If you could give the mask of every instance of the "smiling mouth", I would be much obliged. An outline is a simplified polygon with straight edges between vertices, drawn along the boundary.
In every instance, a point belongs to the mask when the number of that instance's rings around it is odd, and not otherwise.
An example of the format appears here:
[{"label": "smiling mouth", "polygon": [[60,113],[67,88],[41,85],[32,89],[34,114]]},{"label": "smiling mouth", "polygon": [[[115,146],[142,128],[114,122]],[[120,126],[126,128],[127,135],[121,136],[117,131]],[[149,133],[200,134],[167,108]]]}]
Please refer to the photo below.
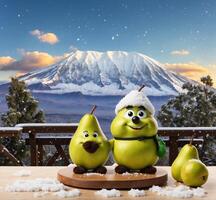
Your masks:
[{"label": "smiling mouth", "polygon": [[145,127],[148,125],[144,125],[140,127],[135,127],[128,125],[126,125],[132,129],[136,130],[140,130]]}]

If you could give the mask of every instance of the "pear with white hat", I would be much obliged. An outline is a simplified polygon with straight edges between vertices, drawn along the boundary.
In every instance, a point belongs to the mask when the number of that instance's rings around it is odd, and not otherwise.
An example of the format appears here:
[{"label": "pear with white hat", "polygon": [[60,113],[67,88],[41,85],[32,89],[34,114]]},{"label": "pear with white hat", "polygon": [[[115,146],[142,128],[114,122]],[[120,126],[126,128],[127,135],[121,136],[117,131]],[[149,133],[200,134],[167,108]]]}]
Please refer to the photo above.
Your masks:
[{"label": "pear with white hat", "polygon": [[111,131],[113,138],[111,141],[113,155],[115,160],[118,165],[115,169],[116,173],[120,173],[121,174],[127,172],[140,171],[138,172],[152,174],[156,173],[156,169],[154,166],[160,157],[161,157],[165,154],[166,148],[165,143],[157,136],[157,132],[158,128],[157,122],[154,117],[155,111],[154,107],[148,98],[143,91],[144,85],[137,90],[133,90],[123,97],[116,106],[115,111],[116,115],[111,124]]}]

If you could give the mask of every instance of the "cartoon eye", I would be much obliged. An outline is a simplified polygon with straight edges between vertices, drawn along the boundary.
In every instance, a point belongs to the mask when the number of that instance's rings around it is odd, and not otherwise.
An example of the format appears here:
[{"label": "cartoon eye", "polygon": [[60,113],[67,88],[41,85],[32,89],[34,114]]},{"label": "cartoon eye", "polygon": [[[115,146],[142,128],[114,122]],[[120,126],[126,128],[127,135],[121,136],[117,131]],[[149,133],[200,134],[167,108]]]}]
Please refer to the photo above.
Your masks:
[{"label": "cartoon eye", "polygon": [[84,131],[83,133],[84,137],[88,137],[89,135],[87,131]]},{"label": "cartoon eye", "polygon": [[139,118],[145,118],[147,115],[145,111],[141,110],[140,111],[139,110],[137,114]]},{"label": "cartoon eye", "polygon": [[98,135],[97,131],[96,133],[95,131],[93,134],[93,137],[97,137]]},{"label": "cartoon eye", "polygon": [[134,116],[134,112],[132,110],[128,110],[125,115],[127,118],[132,118]]}]

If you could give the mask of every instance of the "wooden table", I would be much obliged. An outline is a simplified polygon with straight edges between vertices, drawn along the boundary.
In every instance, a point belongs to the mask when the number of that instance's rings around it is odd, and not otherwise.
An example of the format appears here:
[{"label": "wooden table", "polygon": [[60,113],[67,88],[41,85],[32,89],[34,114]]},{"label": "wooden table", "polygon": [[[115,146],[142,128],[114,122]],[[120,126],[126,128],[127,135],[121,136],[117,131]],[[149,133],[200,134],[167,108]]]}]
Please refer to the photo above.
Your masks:
[{"label": "wooden table", "polygon": [[[23,169],[23,167],[0,167],[0,172],[1,176],[0,181],[0,199],[3,200],[24,200],[35,199],[37,198],[33,198],[33,193],[29,192],[5,192],[4,190],[5,186],[15,181],[16,180],[25,180],[39,178],[56,178],[57,172],[58,170],[62,168],[63,167],[27,167],[27,169],[31,171],[31,176],[25,177],[18,177],[14,176],[14,173],[18,171]],[[170,200],[171,198],[170,197],[166,197],[158,196],[155,194],[148,191],[147,192],[147,196],[134,198],[135,197],[128,196],[127,191],[121,191],[122,196],[119,198],[104,198],[98,195],[95,195],[95,191],[93,190],[85,190],[81,189],[81,196],[79,197],[73,198],[75,199],[89,199],[87,200],[94,199],[94,200],[101,199],[137,199],[154,200],[163,199]],[[190,198],[190,200],[198,199],[209,200],[215,200],[216,198],[216,166],[214,167],[208,167],[209,171],[209,179],[207,183],[203,186],[207,192],[208,193],[206,197],[204,198]],[[168,185],[171,186],[175,184],[175,181],[171,178],[170,173],[170,167],[160,167],[168,172],[169,176],[168,181]],[[60,198],[49,194],[37,199],[56,200],[62,199]],[[177,200],[179,199],[177,198],[172,198],[172,199]],[[65,198],[68,199],[72,199],[72,198]]]}]

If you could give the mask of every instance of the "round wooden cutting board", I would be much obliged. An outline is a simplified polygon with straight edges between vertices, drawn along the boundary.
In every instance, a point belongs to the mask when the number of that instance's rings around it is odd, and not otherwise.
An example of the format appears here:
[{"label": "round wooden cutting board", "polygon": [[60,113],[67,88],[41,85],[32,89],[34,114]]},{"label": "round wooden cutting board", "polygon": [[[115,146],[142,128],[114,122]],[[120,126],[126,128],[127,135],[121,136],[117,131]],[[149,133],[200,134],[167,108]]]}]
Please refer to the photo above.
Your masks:
[{"label": "round wooden cutting board", "polygon": [[161,186],[166,184],[167,182],[168,177],[166,171],[158,168],[156,174],[152,175],[148,174],[134,173],[116,174],[113,168],[114,167],[107,167],[107,174],[103,175],[94,173],[89,173],[80,175],[76,174],[73,173],[73,167],[68,167],[62,169],[58,171],[58,173],[57,177],[60,182],[68,186],[77,187],[77,188],[94,189],[103,189],[101,188],[111,189],[115,188],[116,189],[121,189],[142,188],[146,188],[155,185]]}]

